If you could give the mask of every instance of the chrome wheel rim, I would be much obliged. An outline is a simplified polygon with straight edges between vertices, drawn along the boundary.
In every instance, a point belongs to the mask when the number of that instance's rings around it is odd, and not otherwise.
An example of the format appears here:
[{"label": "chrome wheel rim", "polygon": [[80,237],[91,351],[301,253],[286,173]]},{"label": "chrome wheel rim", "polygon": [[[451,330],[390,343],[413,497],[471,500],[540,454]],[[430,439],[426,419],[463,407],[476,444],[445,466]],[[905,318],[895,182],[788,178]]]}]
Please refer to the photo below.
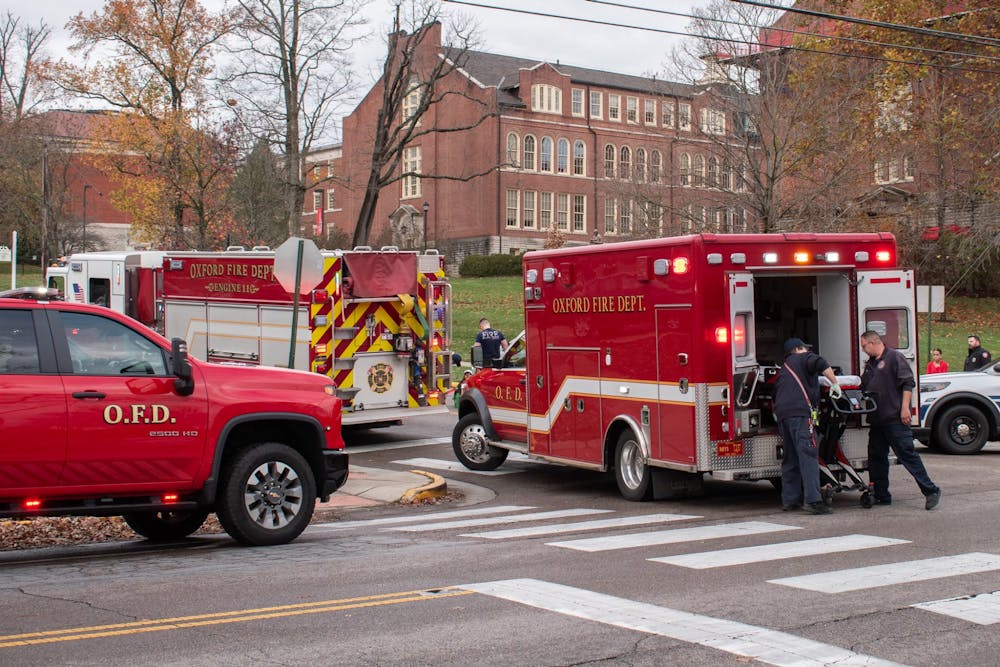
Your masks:
[{"label": "chrome wheel rim", "polygon": [[633,440],[628,440],[622,447],[621,459],[619,463],[622,479],[626,486],[631,489],[635,489],[639,487],[641,483],[645,466],[641,450],[637,443]]},{"label": "chrome wheel rim", "polygon": [[284,527],[297,516],[302,507],[303,495],[301,480],[292,467],[280,461],[269,461],[257,467],[249,476],[244,493],[245,507],[252,520],[260,526],[269,529],[278,529]]},{"label": "chrome wheel rim", "polygon": [[462,453],[471,461],[478,463],[484,463],[490,458],[485,429],[481,424],[475,424],[467,427],[462,433],[460,443]]}]

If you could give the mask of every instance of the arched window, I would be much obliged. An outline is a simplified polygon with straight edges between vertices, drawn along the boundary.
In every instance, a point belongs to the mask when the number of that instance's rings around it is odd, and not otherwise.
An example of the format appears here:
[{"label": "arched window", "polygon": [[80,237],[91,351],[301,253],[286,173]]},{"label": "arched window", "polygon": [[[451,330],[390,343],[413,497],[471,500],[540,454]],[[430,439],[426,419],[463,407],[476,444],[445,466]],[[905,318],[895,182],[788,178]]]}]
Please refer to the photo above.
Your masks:
[{"label": "arched window", "polygon": [[647,173],[646,151],[641,148],[637,148],[635,155],[635,176],[637,181],[641,182],[645,182]]},{"label": "arched window", "polygon": [[[693,185],[696,187],[704,186],[705,180],[705,160],[703,156],[699,154],[694,157],[693,166]],[[704,216],[702,213],[702,221],[704,220]]]},{"label": "arched window", "polygon": [[553,168],[552,157],[553,159],[553,140],[548,137],[543,137],[541,140],[541,145],[539,165],[539,171],[547,172],[551,172]]},{"label": "arched window", "polygon": [[619,177],[623,179],[628,179],[631,175],[631,149],[627,146],[621,146],[619,154]]},{"label": "arched window", "polygon": [[685,153],[682,153],[679,158],[679,185],[686,187],[690,185],[691,160],[689,155]]},{"label": "arched window", "polygon": [[728,159],[723,161],[721,170],[719,187],[724,190],[729,191],[732,186],[732,166]]},{"label": "arched window", "polygon": [[569,144],[568,140],[564,138],[560,138],[557,142],[557,173],[568,173],[569,169]]},{"label": "arched window", "polygon": [[662,173],[662,158],[661,154],[657,149],[650,152],[650,181],[656,183],[661,182]]},{"label": "arched window", "polygon": [[614,178],[615,173],[616,151],[615,145],[607,144],[605,148],[604,169],[606,178]]},{"label": "arched window", "polygon": [[507,155],[506,160],[509,166],[516,168],[519,166],[519,150],[520,140],[517,134],[513,133],[509,133],[507,136]]},{"label": "arched window", "polygon": [[741,162],[737,168],[734,177],[734,189],[738,192],[743,192],[746,186],[746,164]]},{"label": "arched window", "polygon": [[585,145],[583,141],[579,140],[574,142],[573,153],[573,174],[582,176],[586,174],[585,165]]},{"label": "arched window", "polygon": [[718,187],[719,183],[719,159],[713,156],[708,159],[708,181],[707,183],[709,187]]},{"label": "arched window", "polygon": [[531,135],[526,135],[523,140],[523,158],[522,167],[527,170],[535,170],[536,138]]}]

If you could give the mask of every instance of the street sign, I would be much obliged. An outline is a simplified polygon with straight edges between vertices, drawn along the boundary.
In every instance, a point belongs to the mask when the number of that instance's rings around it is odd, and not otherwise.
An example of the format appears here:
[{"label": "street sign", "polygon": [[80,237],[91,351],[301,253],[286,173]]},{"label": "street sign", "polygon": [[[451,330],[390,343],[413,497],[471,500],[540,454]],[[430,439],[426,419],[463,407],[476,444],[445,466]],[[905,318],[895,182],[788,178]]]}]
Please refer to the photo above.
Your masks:
[{"label": "street sign", "polygon": [[[313,241],[296,237],[290,237],[275,250],[274,267],[275,278],[287,292],[294,294],[296,289],[296,278],[297,268],[301,262],[301,269],[299,277],[299,293],[310,290],[318,284],[323,278],[323,258],[319,250]],[[301,243],[301,261],[299,258],[299,251]]]},{"label": "street sign", "polygon": [[4,245],[0,245],[0,262],[11,262],[12,258],[12,251],[8,246]]}]

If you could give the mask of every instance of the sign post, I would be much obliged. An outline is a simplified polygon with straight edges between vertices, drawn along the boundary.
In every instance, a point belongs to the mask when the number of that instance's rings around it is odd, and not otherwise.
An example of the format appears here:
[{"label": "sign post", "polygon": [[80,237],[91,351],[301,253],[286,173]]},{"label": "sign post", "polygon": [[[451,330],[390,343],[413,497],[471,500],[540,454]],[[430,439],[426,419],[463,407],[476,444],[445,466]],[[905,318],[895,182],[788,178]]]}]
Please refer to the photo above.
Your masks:
[{"label": "sign post", "polygon": [[0,245],[0,263],[7,262],[11,262],[11,289],[16,288],[16,259],[17,237],[17,231],[12,231],[12,244],[13,250],[5,245]]},{"label": "sign post", "polygon": [[302,285],[308,285],[310,290],[323,278],[323,257],[313,241],[296,237],[290,237],[275,250],[274,269],[275,278],[285,290],[293,295],[293,305],[288,368],[294,368],[300,294],[302,290]]}]

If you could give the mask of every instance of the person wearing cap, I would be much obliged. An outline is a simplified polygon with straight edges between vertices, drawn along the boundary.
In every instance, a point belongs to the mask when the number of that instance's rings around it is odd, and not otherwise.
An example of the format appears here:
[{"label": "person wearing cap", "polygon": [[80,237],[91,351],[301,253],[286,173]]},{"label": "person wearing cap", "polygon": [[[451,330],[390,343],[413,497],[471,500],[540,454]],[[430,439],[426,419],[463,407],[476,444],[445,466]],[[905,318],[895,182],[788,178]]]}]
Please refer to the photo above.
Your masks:
[{"label": "person wearing cap", "polygon": [[976,371],[990,364],[992,360],[990,352],[981,346],[981,341],[979,336],[974,334],[970,334],[967,339],[968,347],[968,355],[964,364],[964,371]]},{"label": "person wearing cap", "polygon": [[822,500],[819,483],[818,447],[815,435],[816,409],[820,394],[818,376],[823,375],[831,383],[830,393],[833,398],[840,398],[843,394],[832,369],[825,359],[811,351],[811,346],[799,338],[790,338],[784,342],[785,361],[776,379],[774,406],[783,445],[781,497],[782,509],[788,512],[799,507],[812,514],[828,514],[832,511]]},{"label": "person wearing cap", "polygon": [[869,478],[873,486],[874,505],[889,505],[892,501],[889,486],[889,467],[888,454],[890,447],[902,465],[913,477],[925,497],[925,510],[932,510],[939,506],[942,491],[930,478],[919,455],[915,450],[911,426],[911,398],[915,383],[913,372],[905,356],[900,352],[887,346],[876,331],[867,331],[861,336],[860,347],[869,357],[862,376],[862,389],[874,397],[877,407],[870,417],[868,448],[869,466]]}]

